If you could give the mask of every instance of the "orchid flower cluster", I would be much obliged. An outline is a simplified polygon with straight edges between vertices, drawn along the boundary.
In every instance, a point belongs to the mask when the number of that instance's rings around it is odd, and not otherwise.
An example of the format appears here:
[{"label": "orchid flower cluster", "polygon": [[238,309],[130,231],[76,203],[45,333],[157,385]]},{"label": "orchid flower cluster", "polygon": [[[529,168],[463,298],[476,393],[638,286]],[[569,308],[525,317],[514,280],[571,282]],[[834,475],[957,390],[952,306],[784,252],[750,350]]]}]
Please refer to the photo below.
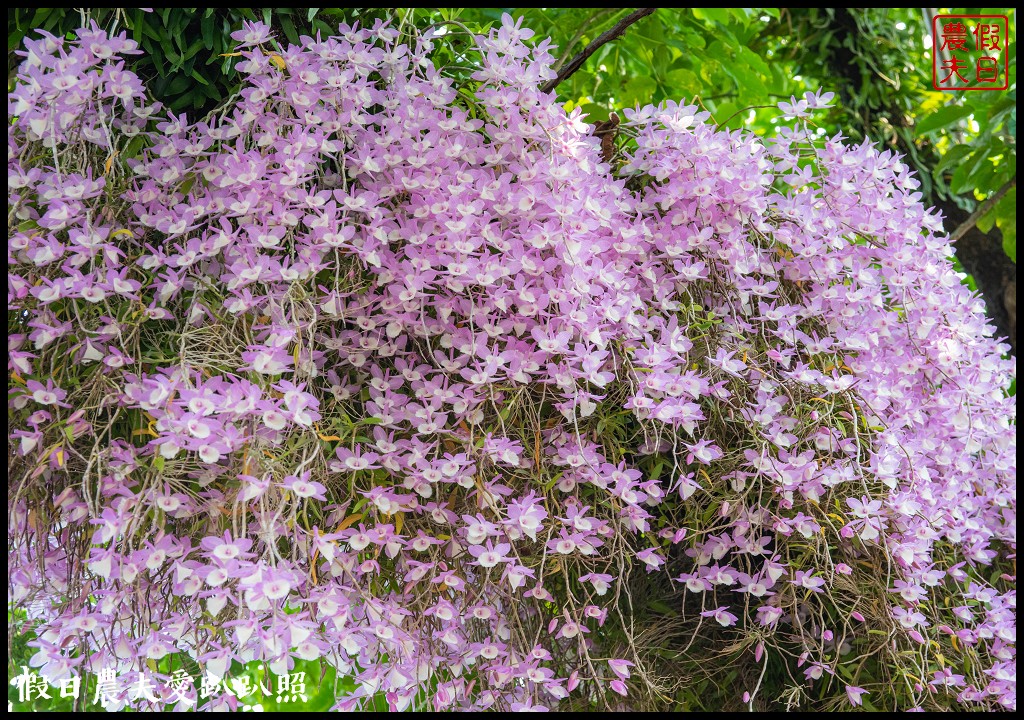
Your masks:
[{"label": "orchid flower cluster", "polygon": [[[44,34],[27,44],[9,103],[9,618],[34,634],[32,664],[53,684],[73,672],[118,671],[118,707],[146,707],[127,692],[153,661],[178,653],[218,677],[251,660],[284,674],[300,659],[326,662],[356,688],[338,695],[336,707],[526,710],[642,707],[686,675],[687,662],[741,667],[736,688],[750,707],[870,705],[892,709],[1015,706],[1015,400],[1005,394],[1016,368],[985,322],[981,301],[960,282],[938,217],[921,206],[918,183],[897,155],[815,133],[810,118],[830,93],[787,102],[774,138],[718,128],[707,111],[671,102],[627,112],[619,155],[606,163],[589,124],[537,88],[555,75],[550,46],[507,16],[488,36],[476,38],[479,61],[470,82],[457,81],[430,59],[439,34],[407,35],[383,22],[281,48],[261,22],[239,30],[241,93],[201,121],[164,113],[122,61],[137,44],[92,26],[70,41]],[[672,610],[641,627],[650,592]],[[768,667],[791,678],[769,697],[762,680]],[[199,699],[209,710],[234,708],[233,696]]]}]

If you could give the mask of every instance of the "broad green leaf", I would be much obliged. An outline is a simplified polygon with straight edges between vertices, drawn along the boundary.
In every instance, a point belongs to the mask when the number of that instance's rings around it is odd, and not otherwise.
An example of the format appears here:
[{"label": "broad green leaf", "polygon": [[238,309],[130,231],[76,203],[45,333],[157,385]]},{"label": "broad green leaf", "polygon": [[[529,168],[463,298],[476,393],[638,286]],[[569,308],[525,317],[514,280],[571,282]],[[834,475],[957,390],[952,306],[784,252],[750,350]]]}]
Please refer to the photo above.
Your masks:
[{"label": "broad green leaf", "polygon": [[950,189],[955,193],[959,194],[965,192],[974,187],[974,176],[980,169],[983,162],[986,162],[987,155],[982,148],[978,148],[962,162],[957,166],[950,183]]},{"label": "broad green leaf", "polygon": [[959,162],[972,152],[972,148],[967,145],[958,145],[953,147],[947,152],[939,163],[935,167],[934,173],[937,177],[941,172]]},{"label": "broad green leaf", "polygon": [[693,71],[683,68],[680,68],[669,71],[666,75],[666,81],[669,87],[670,93],[675,96],[688,99],[701,93],[703,86],[699,78]]},{"label": "broad green leaf", "polygon": [[730,17],[730,11],[725,8],[693,8],[693,15],[699,19],[713,22],[717,22],[725,25],[729,23]]},{"label": "broad green leaf", "polygon": [[279,16],[280,23],[285,35],[289,42],[295,44],[299,44],[299,35],[293,22],[290,16],[282,13]]},{"label": "broad green leaf", "polygon": [[647,77],[636,77],[630,81],[625,85],[622,100],[623,106],[630,107],[638,104],[642,105],[647,104],[651,95],[654,91],[657,85],[654,79]]},{"label": "broad green leaf", "polygon": [[730,101],[725,101],[717,104],[714,111],[713,116],[717,123],[723,123],[728,127],[734,129],[741,127],[744,121],[745,113],[739,111],[744,110],[734,102]]},{"label": "broad green leaf", "polygon": [[746,46],[739,46],[737,53],[737,58],[748,66],[754,71],[764,76],[770,76],[771,73],[768,65],[763,58],[762,58]]},{"label": "broad green leaf", "polygon": [[708,84],[712,84],[715,76],[722,68],[722,64],[716,60],[708,58],[700,65],[700,75]]},{"label": "broad green leaf", "polygon": [[960,106],[952,105],[941,108],[918,122],[916,128],[917,134],[922,134],[947,127],[972,114],[975,110],[970,106]]}]

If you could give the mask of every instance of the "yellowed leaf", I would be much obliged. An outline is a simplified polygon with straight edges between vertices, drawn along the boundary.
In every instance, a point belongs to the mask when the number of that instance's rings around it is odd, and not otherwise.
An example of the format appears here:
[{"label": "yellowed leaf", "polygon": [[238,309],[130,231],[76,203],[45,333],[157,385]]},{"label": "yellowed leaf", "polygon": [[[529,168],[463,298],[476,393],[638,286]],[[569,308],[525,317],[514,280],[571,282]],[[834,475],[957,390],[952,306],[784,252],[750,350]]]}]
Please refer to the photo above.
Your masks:
[{"label": "yellowed leaf", "polygon": [[349,527],[357,522],[363,517],[363,513],[357,513],[347,517],[340,523],[335,532],[340,532],[345,529]]},{"label": "yellowed leaf", "polygon": [[28,513],[28,525],[39,532],[44,532],[47,528],[40,518],[38,512],[34,509],[30,509]]},{"label": "yellowed leaf", "polygon": [[286,69],[286,62],[280,55],[275,53],[271,53],[269,57],[270,61],[280,69],[282,70]]},{"label": "yellowed leaf", "polygon": [[112,163],[119,153],[116,149],[107,159],[104,165],[104,175],[108,174],[112,167]]}]

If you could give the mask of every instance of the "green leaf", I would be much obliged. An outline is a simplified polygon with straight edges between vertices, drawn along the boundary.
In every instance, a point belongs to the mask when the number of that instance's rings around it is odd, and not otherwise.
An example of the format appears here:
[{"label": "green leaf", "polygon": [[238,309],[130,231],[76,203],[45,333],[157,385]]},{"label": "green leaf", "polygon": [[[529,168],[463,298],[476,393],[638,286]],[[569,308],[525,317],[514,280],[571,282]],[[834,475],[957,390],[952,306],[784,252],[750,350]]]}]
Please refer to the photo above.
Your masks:
[{"label": "green leaf", "polygon": [[721,123],[728,120],[727,127],[736,129],[742,126],[744,122],[746,113],[740,112],[743,108],[731,101],[724,101],[716,104],[714,115],[716,122]]},{"label": "green leaf", "polygon": [[980,170],[982,163],[986,161],[987,154],[980,148],[976,150],[961,163],[954,172],[950,184],[950,188],[953,193],[958,194],[965,192],[974,187],[974,175]]},{"label": "green leaf", "polygon": [[287,39],[293,44],[300,44],[299,36],[293,21],[288,15],[283,14],[279,16],[280,18],[280,23]]},{"label": "green leaf", "polygon": [[184,92],[189,86],[189,77],[184,75],[179,75],[174,77],[168,85],[165,91],[167,95],[178,95]]},{"label": "green leaf", "polygon": [[939,109],[917,123],[916,130],[918,134],[922,134],[947,127],[972,114],[975,111],[970,107],[951,105]]},{"label": "green leaf", "polygon": [[682,45],[681,49],[685,51],[689,49],[694,50],[704,49],[707,44],[704,35],[687,29],[682,31]]},{"label": "green leaf", "polygon": [[737,58],[743,62],[754,71],[763,76],[767,77],[771,75],[769,65],[757,54],[745,46],[739,46],[737,54]]},{"label": "green leaf", "polygon": [[747,68],[737,63],[730,63],[723,66],[727,74],[735,80],[741,96],[747,104],[760,104],[767,95],[767,88],[759,77]]},{"label": "green leaf", "polygon": [[185,49],[182,56],[183,60],[187,60],[194,57],[203,47],[202,38],[195,40],[187,49]]},{"label": "green leaf", "polygon": [[324,38],[331,36],[336,32],[337,28],[332,28],[326,23],[319,19],[313,20],[313,27],[312,31],[315,37],[316,30],[319,30]]},{"label": "green leaf", "polygon": [[200,21],[202,42],[207,51],[213,50],[216,32],[214,19],[207,13]]},{"label": "green leaf", "polygon": [[647,77],[636,77],[628,82],[625,86],[622,100],[624,106],[629,107],[638,104],[643,105],[647,103],[657,87],[657,83],[653,78]]},{"label": "green leaf", "polygon": [[937,177],[941,175],[942,171],[954,164],[959,162],[971,152],[972,148],[967,145],[958,145],[953,147],[945,154],[940,162],[936,166],[933,174]]},{"label": "green leaf", "polygon": [[145,18],[141,23],[144,34],[159,43],[163,39],[159,28],[154,27],[148,16],[142,16]]},{"label": "green leaf", "polygon": [[722,64],[716,60],[707,57],[700,65],[700,75],[703,80],[709,84],[714,84],[714,77],[722,68]]},{"label": "green leaf", "polygon": [[594,103],[583,103],[580,107],[588,123],[594,123],[608,120],[610,115],[608,108]]},{"label": "green leaf", "polygon": [[992,229],[996,222],[996,207],[994,207],[979,218],[976,224],[977,228],[982,232],[987,233]]},{"label": "green leaf", "polygon": [[1003,236],[1003,249],[1014,264],[1016,263],[1016,187],[1008,191],[996,206],[996,222]]},{"label": "green leaf", "polygon": [[994,187],[993,179],[996,173],[997,165],[986,158],[979,166],[971,178],[972,188],[985,193],[989,188]]},{"label": "green leaf", "polygon": [[676,97],[689,98],[701,93],[703,86],[698,76],[691,70],[684,68],[679,68],[669,71],[666,75],[666,81],[670,94]]},{"label": "green leaf", "polygon": [[730,13],[728,9],[722,8],[693,8],[693,14],[696,18],[707,21],[716,22],[727,25],[730,19]]}]

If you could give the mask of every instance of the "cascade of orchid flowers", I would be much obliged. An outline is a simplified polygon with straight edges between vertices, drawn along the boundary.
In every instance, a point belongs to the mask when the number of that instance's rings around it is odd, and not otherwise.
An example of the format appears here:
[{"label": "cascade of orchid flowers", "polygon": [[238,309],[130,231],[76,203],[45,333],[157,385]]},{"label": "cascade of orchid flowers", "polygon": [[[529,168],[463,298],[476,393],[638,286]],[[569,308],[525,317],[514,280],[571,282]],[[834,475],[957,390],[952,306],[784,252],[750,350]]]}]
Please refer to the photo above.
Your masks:
[{"label": "cascade of orchid flowers", "polygon": [[[92,25],[71,41],[45,34],[27,44],[9,102],[9,619],[34,633],[32,666],[54,684],[73,673],[117,671],[116,708],[148,706],[128,692],[161,658],[179,652],[216,677],[253,660],[283,674],[299,659],[322,661],[353,682],[334,707],[450,710],[638,707],[665,693],[660,657],[746,666],[736,686],[750,708],[828,702],[896,709],[1015,706],[1015,400],[1005,394],[1016,370],[949,258],[953,251],[899,156],[817,134],[809,119],[832,98],[818,93],[780,105],[778,133],[767,139],[718,127],[707,111],[671,102],[625,112],[623,148],[609,163],[579,109],[568,112],[539,86],[554,76],[550,46],[507,16],[489,36],[476,38],[479,60],[471,82],[457,81],[430,60],[437,32],[409,36],[383,22],[282,48],[260,22],[237,31],[243,89],[219,111],[199,120],[165,113],[123,63],[137,44]],[[653,635],[632,621],[646,588],[661,587],[672,611]],[[784,698],[765,696],[761,681],[770,665],[791,678]],[[233,709],[238,700],[227,695],[197,700],[206,709]],[[868,655],[889,664],[885,679],[864,669]]]}]

